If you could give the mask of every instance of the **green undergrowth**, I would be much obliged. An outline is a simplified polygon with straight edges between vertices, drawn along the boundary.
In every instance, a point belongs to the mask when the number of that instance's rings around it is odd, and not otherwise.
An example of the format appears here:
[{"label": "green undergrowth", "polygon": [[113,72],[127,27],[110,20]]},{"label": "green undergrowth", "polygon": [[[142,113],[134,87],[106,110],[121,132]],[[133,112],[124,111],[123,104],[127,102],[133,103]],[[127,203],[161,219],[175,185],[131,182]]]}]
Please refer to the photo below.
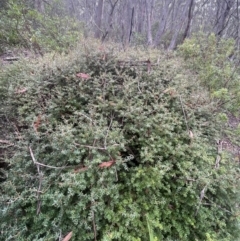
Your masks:
[{"label": "green undergrowth", "polygon": [[[185,59],[184,67],[190,69],[193,74],[197,75],[199,84],[207,88],[209,97],[215,102],[216,107],[216,111],[218,114],[218,119],[232,127],[233,128],[225,128],[228,126],[226,125],[222,127],[221,132],[225,139],[227,139],[234,145],[239,147],[240,140],[239,135],[240,126],[239,121],[232,121],[232,115],[236,120],[239,119],[240,93],[240,80],[239,57],[239,53],[235,48],[235,43],[233,39],[224,39],[218,40],[214,34],[207,35],[201,32],[196,34],[191,38],[186,40],[178,49],[178,54]],[[235,149],[235,155],[239,152]]]},{"label": "green undergrowth", "polygon": [[186,66],[193,70],[199,77],[199,81],[207,87],[211,95],[211,97],[217,101],[218,108],[224,110],[228,110],[232,112],[239,112],[240,98],[240,80],[239,69],[238,65],[239,59],[238,53],[235,49],[235,43],[233,39],[224,40],[224,39],[218,40],[216,36],[212,34],[208,36],[203,33],[198,33],[191,38],[186,40],[179,48],[179,52],[181,56],[185,59]]},{"label": "green undergrowth", "polygon": [[5,8],[1,9],[0,10],[1,17],[0,22],[1,33],[0,31],[0,54],[6,52],[14,47],[25,48],[33,51],[38,54],[43,54],[47,52],[54,51],[63,52],[76,45],[75,44],[83,38],[83,33],[84,27],[83,23],[72,17],[67,16],[64,12],[64,8],[57,0],[52,1],[51,4],[46,4],[44,13],[42,13],[33,8],[31,1],[27,3],[23,0],[12,0],[7,2]]},{"label": "green undergrowth", "polygon": [[[129,49],[129,55],[117,52],[115,47],[100,45],[80,47],[66,55],[47,55],[37,61],[22,61],[6,68],[0,74],[1,87],[0,92],[2,102],[1,115],[7,117],[6,123],[9,133],[9,141],[14,145],[5,160],[9,166],[4,172],[5,178],[0,187],[1,192],[0,227],[2,240],[61,240],[72,231],[72,240],[104,240],[156,240],[199,240],[236,240],[239,232],[238,222],[239,168],[228,153],[222,152],[219,165],[216,142],[221,138],[221,129],[224,123],[217,118],[218,112],[217,100],[212,99],[206,87],[200,84],[198,75],[193,73],[181,64],[181,59],[173,53],[160,53]],[[137,64],[136,60],[146,60],[151,59],[151,70],[144,64]]]}]

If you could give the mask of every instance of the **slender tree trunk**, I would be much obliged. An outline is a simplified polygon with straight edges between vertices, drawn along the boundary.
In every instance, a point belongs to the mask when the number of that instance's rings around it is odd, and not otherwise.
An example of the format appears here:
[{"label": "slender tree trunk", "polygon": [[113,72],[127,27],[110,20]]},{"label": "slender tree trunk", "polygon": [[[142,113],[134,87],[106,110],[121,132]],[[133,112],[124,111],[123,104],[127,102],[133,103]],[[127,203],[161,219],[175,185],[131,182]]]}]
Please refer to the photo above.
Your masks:
[{"label": "slender tree trunk", "polygon": [[145,8],[144,4],[144,0],[139,0],[139,4],[138,2],[139,7],[137,13],[136,11],[137,19],[137,32],[139,33],[143,33],[143,30],[145,18],[145,13],[144,8]]},{"label": "slender tree trunk", "polygon": [[103,10],[104,0],[98,0],[97,3],[95,14],[95,30],[94,37],[96,38],[100,38],[102,31],[101,26],[102,28],[102,18]]},{"label": "slender tree trunk", "polygon": [[132,35],[134,24],[134,7],[132,7],[131,15],[130,28],[129,36],[128,41],[130,44]]},{"label": "slender tree trunk", "polygon": [[[154,45],[155,47],[158,46],[164,33],[166,26],[168,17],[171,10],[171,8],[169,6],[171,2],[172,1],[167,0],[168,2],[164,4],[162,12],[161,20],[159,24],[159,27],[155,36],[154,41]],[[171,6],[173,6],[172,4]]]},{"label": "slender tree trunk", "polygon": [[183,38],[182,41],[184,41],[186,37],[188,37],[191,24],[193,15],[194,5],[194,0],[190,0],[190,4],[188,12],[188,16],[187,23],[185,30],[183,34]]},{"label": "slender tree trunk", "polygon": [[104,42],[104,41],[109,34],[109,33],[113,27],[113,16],[115,8],[116,7],[119,0],[115,0],[115,1],[113,4],[111,0],[110,2],[111,6],[111,8],[108,20],[108,26],[103,36],[102,37],[102,42]]},{"label": "slender tree trunk", "polygon": [[127,48],[131,39],[131,37],[133,26],[134,8],[131,0],[125,0],[125,5],[123,9],[123,11],[125,14],[125,18],[122,16],[120,16],[122,20],[121,19],[122,31],[122,41],[124,48]]},{"label": "slender tree trunk", "polygon": [[150,3],[150,0],[145,0],[146,11],[147,19],[147,44],[151,46],[153,42],[152,33],[152,18],[151,14],[152,16],[151,12],[153,3],[152,0]]},{"label": "slender tree trunk", "polygon": [[226,0],[222,1],[218,1],[217,4],[217,13],[215,27],[215,32],[217,36],[221,37],[226,26],[226,21],[229,15],[230,11],[234,4],[235,0]]},{"label": "slender tree trunk", "polygon": [[45,11],[44,2],[41,0],[35,0],[34,3],[35,10],[36,8],[40,13],[44,13]]},{"label": "slender tree trunk", "polygon": [[179,19],[176,21],[178,21],[178,25],[177,23],[174,28],[175,28],[175,30],[169,46],[168,49],[168,50],[172,50],[175,49],[177,44],[177,40],[179,36],[180,31],[181,31],[186,18],[187,13],[189,8],[192,1],[193,0],[188,0],[188,1],[183,8],[182,11],[179,9],[178,8],[178,13],[177,15]]},{"label": "slender tree trunk", "polygon": [[239,7],[239,0],[237,0],[236,13],[237,11],[236,16],[237,26],[236,35],[237,50],[239,51],[240,47],[240,22]]}]

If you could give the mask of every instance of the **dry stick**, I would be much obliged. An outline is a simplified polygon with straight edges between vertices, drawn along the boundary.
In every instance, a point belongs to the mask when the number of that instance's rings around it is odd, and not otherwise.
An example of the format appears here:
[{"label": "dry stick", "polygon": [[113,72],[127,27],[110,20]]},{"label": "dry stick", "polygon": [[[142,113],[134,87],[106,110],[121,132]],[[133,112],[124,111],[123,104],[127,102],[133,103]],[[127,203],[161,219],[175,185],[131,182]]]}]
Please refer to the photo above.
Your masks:
[{"label": "dry stick", "polygon": [[194,136],[192,132],[189,128],[187,121],[186,115],[183,105],[183,103],[181,98],[181,94],[179,98],[180,98],[180,100],[182,109],[184,117],[185,122],[188,132],[188,134],[191,140],[190,141],[190,147],[192,145],[192,141]]},{"label": "dry stick", "polygon": [[108,126],[106,135],[104,141],[104,147],[106,151],[107,148],[107,140],[108,134],[112,124],[113,119],[113,115],[111,115],[111,118],[109,126]]},{"label": "dry stick", "polygon": [[[197,209],[195,213],[195,217],[197,215],[203,199],[205,197],[205,193],[207,186],[206,184],[205,186],[200,193],[200,201]],[[185,121],[186,126],[188,131],[188,134],[191,134],[190,130],[188,126],[186,115],[183,105],[181,97],[181,94],[180,96],[180,100],[183,113]]]},{"label": "dry stick", "polygon": [[77,166],[67,166],[59,167],[48,165],[42,164],[44,163],[37,162],[35,158],[34,157],[31,147],[29,147],[30,152],[32,159],[34,163],[34,164],[38,165],[38,169],[39,167],[40,166],[52,169],[65,169],[74,168]]},{"label": "dry stick", "polygon": [[140,84],[138,79],[138,89],[141,94],[142,92],[140,88]]},{"label": "dry stick", "polygon": [[217,144],[218,144],[218,149],[215,165],[215,169],[218,169],[219,168],[219,164],[221,160],[221,156],[222,148],[223,141],[220,140]]},{"label": "dry stick", "polygon": [[15,145],[10,142],[6,140],[0,140],[0,143],[11,145]]},{"label": "dry stick", "polygon": [[37,162],[32,151],[31,147],[29,145],[30,154],[34,163],[37,167],[37,171],[39,175],[39,186],[37,192],[37,216],[40,213],[41,209],[41,190],[42,184],[43,174],[40,170],[39,164]]},{"label": "dry stick", "polygon": [[184,117],[185,122],[188,132],[189,135],[190,131],[188,125],[185,111],[183,105],[181,97],[181,95],[179,96],[182,109]]},{"label": "dry stick", "polygon": [[41,204],[42,202],[40,198],[41,198],[41,195],[42,191],[41,193],[42,183],[43,176],[42,172],[38,175],[40,175],[39,180],[39,185],[37,193],[37,202],[38,200],[37,207],[37,213],[36,211],[37,215],[40,213],[41,209]]},{"label": "dry stick", "polygon": [[8,144],[3,147],[6,148],[7,148],[11,146],[14,146],[14,144],[6,140],[0,140],[0,143],[4,144]]},{"label": "dry stick", "polygon": [[207,186],[206,184],[200,193],[200,199],[199,204],[195,213],[195,217],[197,215],[199,210],[202,203],[202,199],[203,200],[205,196],[205,193]]},{"label": "dry stick", "polygon": [[92,209],[93,222],[94,236],[94,240],[97,241],[97,235],[96,230],[95,217],[94,212]]},{"label": "dry stick", "polygon": [[[223,141],[220,140],[217,144],[218,144],[218,153],[216,159],[215,165],[215,169],[218,169],[219,168],[219,164],[221,160],[222,145]],[[198,207],[195,214],[196,216],[198,212],[202,203],[203,198],[205,198],[205,192],[208,185],[209,184],[205,185],[205,186],[200,193],[200,199]]]},{"label": "dry stick", "polygon": [[116,181],[118,181],[118,176],[116,166],[113,168],[115,169]]},{"label": "dry stick", "polygon": [[206,197],[206,199],[208,199],[209,203],[203,203],[203,205],[207,205],[211,206],[214,205],[223,211],[227,213],[229,213],[233,215],[234,214],[230,211],[220,206],[221,205],[216,205],[216,203],[215,203],[210,200]]},{"label": "dry stick", "polygon": [[49,165],[45,165],[45,164],[38,162],[36,162],[34,163],[40,166],[52,169],[65,169],[74,168],[77,166],[68,166],[58,167]]}]

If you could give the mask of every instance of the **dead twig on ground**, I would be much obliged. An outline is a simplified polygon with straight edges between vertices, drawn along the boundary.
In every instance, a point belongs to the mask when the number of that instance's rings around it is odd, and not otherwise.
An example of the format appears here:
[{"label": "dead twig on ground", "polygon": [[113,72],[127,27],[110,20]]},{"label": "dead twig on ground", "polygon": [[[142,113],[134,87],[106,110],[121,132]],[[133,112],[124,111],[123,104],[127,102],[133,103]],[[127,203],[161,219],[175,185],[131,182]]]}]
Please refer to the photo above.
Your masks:
[{"label": "dead twig on ground", "polygon": [[41,193],[42,184],[43,176],[43,172],[41,171],[39,163],[37,162],[35,158],[32,150],[30,146],[29,147],[30,153],[33,163],[36,165],[38,174],[39,176],[39,184],[37,192],[37,216],[40,213],[41,209],[41,195],[42,191]]}]

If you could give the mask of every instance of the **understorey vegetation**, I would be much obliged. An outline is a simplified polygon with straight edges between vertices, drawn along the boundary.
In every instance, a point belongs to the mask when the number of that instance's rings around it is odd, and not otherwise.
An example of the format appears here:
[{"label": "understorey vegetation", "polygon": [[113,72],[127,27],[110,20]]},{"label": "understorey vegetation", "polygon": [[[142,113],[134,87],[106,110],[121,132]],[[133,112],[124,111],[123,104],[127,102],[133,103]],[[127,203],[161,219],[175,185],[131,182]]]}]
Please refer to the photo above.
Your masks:
[{"label": "understorey vegetation", "polygon": [[15,47],[22,48],[33,51],[38,55],[42,55],[47,52],[54,51],[62,52],[74,46],[76,42],[82,38],[83,34],[84,24],[80,21],[76,21],[76,19],[65,14],[64,13],[64,6],[57,1],[53,1],[53,3],[46,6],[44,15],[36,9],[33,8],[33,1],[28,1],[31,3],[27,4],[25,0],[12,0],[1,6],[0,4],[0,12],[1,16],[0,23],[1,32],[0,35],[0,55],[8,53],[10,51]]},{"label": "understorey vegetation", "polygon": [[[237,75],[234,71],[234,85],[223,76],[230,78],[231,62],[227,62],[226,69],[222,69],[222,63],[227,60],[229,48],[219,48],[217,41],[205,42],[213,49],[211,57],[208,48],[195,48],[197,38],[187,42],[179,48],[179,54],[151,50],[129,49],[128,54],[117,51],[114,46],[101,46],[97,44],[82,45],[66,54],[49,54],[38,60],[23,60],[5,68],[0,72],[1,124],[8,142],[0,143],[2,149],[7,148],[4,158],[5,167],[1,173],[1,184],[0,233],[3,240],[35,241],[46,240],[79,240],[83,241],[98,240],[106,241],[115,240],[142,241],[146,240],[209,241],[229,241],[238,240],[239,228],[239,161],[230,153],[221,149],[221,139],[229,135],[237,140],[227,123],[227,111],[236,110],[237,100]],[[207,73],[204,57],[211,68]],[[215,62],[211,59],[214,55],[219,57]],[[235,97],[232,103],[231,96]]]}]

